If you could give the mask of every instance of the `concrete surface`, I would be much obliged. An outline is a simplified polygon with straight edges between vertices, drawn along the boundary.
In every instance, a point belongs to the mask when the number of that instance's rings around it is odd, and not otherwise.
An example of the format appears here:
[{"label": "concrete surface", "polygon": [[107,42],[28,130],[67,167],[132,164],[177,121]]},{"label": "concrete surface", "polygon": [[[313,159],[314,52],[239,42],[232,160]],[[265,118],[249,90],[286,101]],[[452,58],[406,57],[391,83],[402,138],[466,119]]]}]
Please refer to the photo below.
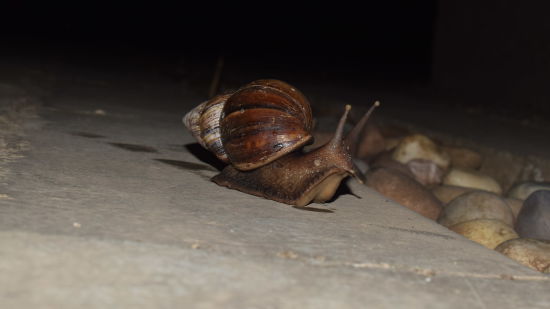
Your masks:
[{"label": "concrete surface", "polygon": [[[548,308],[550,304],[550,278],[470,241],[354,182],[349,182],[351,194],[343,194],[329,204],[316,206],[320,211],[307,211],[219,187],[208,180],[217,171],[179,122],[184,112],[197,103],[198,97],[188,93],[181,96],[181,105],[172,105],[174,99],[163,90],[100,85],[66,84],[44,100],[39,118],[27,119],[24,138],[30,146],[22,152],[23,157],[2,166],[7,176],[0,180],[0,300],[3,308],[307,308]],[[160,108],[145,107],[153,103]]]}]

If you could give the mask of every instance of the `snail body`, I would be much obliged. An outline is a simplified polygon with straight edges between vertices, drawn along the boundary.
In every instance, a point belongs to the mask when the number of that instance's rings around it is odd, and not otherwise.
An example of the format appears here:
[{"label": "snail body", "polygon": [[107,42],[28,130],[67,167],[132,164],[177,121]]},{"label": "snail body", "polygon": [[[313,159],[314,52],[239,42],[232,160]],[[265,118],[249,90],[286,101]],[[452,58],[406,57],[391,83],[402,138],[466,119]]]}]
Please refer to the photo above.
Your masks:
[{"label": "snail body", "polygon": [[[219,185],[276,201],[297,206],[304,206],[312,202],[322,203],[332,198],[342,180],[348,176],[353,176],[363,183],[363,176],[354,165],[350,152],[349,139],[343,138],[343,132],[348,113],[351,108],[348,104],[332,139],[322,147],[308,152],[303,152],[303,147],[312,141],[313,120],[309,103],[303,95],[293,87],[281,81],[275,80],[258,80],[243,87],[232,94],[221,95],[201,104],[184,117],[184,123],[204,147],[210,150],[221,160],[229,164],[217,175],[211,179]],[[372,110],[370,110],[348,136],[356,136]]]}]

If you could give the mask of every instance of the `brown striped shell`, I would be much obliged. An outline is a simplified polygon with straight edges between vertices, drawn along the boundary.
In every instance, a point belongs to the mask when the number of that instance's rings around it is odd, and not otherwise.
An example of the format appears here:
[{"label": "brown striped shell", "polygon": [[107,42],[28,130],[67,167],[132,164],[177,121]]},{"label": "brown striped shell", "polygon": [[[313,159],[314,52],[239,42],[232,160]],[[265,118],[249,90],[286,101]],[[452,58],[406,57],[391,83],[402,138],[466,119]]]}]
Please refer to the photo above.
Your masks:
[{"label": "brown striped shell", "polygon": [[186,114],[183,118],[183,123],[202,146],[210,151],[222,161],[228,163],[228,157],[221,142],[220,129],[220,118],[226,101],[231,94],[225,94],[223,95],[219,95],[209,100],[202,103]]},{"label": "brown striped shell", "polygon": [[221,95],[201,104],[184,117],[184,123],[203,147],[208,149],[224,162],[230,162],[237,170],[251,170],[267,164],[306,145],[312,138],[311,132],[313,124],[312,112],[308,101],[303,94],[289,84],[278,80],[264,79],[249,83],[232,94]]},{"label": "brown striped shell", "polygon": [[278,80],[257,80],[243,87],[229,97],[223,109],[223,117],[221,121],[221,135],[224,147],[230,161],[238,170],[251,170],[271,162],[282,156],[298,149],[312,139],[311,132],[313,126],[311,109],[308,101],[299,91],[290,85]]}]

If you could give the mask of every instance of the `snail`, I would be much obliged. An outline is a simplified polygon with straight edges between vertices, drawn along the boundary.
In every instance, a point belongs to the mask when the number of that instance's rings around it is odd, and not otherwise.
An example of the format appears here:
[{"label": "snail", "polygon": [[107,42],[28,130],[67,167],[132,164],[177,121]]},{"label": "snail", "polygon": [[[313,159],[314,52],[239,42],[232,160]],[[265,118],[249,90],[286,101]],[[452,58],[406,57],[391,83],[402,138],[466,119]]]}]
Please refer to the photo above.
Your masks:
[{"label": "snail", "polygon": [[379,103],[375,103],[345,138],[343,132],[351,105],[346,105],[333,137],[327,144],[309,152],[304,152],[303,147],[312,142],[313,117],[309,102],[301,92],[285,82],[271,79],[264,79],[249,83],[233,93],[219,95],[201,104],[186,114],[183,119],[185,125],[202,146],[209,150],[222,161],[229,164],[220,172],[211,179],[215,184],[291,205],[304,206],[312,202],[323,203],[333,197],[341,181],[348,176],[354,176],[359,182],[364,183],[364,177],[353,163],[350,149],[352,140],[357,137],[373,110]]}]

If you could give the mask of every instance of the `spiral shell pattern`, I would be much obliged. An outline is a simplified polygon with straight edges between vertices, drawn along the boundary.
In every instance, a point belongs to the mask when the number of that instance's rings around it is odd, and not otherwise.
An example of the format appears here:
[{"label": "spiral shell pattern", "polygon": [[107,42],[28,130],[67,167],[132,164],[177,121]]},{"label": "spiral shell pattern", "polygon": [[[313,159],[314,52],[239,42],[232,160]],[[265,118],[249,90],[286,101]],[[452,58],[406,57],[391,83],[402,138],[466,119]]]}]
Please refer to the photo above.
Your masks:
[{"label": "spiral shell pattern", "polygon": [[311,132],[313,125],[313,119],[310,104],[303,94],[289,84],[278,80],[265,79],[251,82],[233,93],[220,95],[200,104],[184,116],[183,121],[185,125],[202,146],[209,150],[224,162],[232,164],[236,169],[244,171],[254,169],[265,165],[287,154],[299,149],[312,140]]},{"label": "spiral shell pattern", "polygon": [[220,95],[202,103],[186,114],[183,118],[183,123],[192,134],[203,147],[211,151],[216,157],[224,162],[228,163],[228,157],[224,149],[221,138],[220,129],[220,121],[224,105],[231,94],[226,94]]},{"label": "spiral shell pattern", "polygon": [[224,106],[221,121],[221,136],[224,148],[232,165],[239,170],[251,170],[267,164],[289,153],[299,149],[312,140],[311,132],[313,125],[313,119],[310,105],[304,95],[295,88],[288,84],[278,80],[269,79],[255,81],[246,85],[230,96]]}]

